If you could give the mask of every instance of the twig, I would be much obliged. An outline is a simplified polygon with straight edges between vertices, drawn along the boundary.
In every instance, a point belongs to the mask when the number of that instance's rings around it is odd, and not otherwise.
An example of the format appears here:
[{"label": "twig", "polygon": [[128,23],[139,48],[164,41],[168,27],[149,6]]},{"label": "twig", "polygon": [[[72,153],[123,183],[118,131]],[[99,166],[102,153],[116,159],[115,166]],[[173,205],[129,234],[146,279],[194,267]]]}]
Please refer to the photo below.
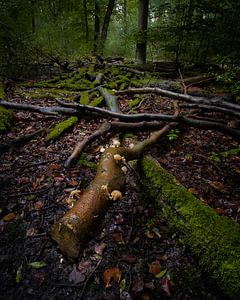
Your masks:
[{"label": "twig", "polygon": [[78,299],[81,300],[86,288],[89,281],[92,276],[99,266],[101,264],[102,260],[99,260],[96,266],[89,275],[85,282],[79,297]]}]

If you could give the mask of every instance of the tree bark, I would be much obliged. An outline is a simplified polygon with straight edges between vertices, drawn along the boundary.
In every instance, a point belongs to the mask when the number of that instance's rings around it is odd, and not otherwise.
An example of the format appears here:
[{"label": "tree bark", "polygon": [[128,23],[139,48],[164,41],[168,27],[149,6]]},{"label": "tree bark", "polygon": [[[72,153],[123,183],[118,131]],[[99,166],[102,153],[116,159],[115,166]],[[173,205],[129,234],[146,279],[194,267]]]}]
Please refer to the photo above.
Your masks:
[{"label": "tree bark", "polygon": [[100,50],[100,54],[103,54],[103,52],[105,44],[107,37],[108,30],[111,17],[115,4],[115,0],[109,0],[106,12],[103,23],[101,32],[100,47],[99,52]]},{"label": "tree bark", "polygon": [[138,10],[138,32],[139,30],[138,37],[136,47],[136,62],[140,64],[145,64],[146,62],[147,42],[147,34],[148,20],[149,0],[139,0],[138,5],[139,5]]},{"label": "tree bark", "polygon": [[95,0],[94,17],[94,37],[93,50],[93,54],[98,54],[98,49],[100,37],[100,5],[99,0]]}]

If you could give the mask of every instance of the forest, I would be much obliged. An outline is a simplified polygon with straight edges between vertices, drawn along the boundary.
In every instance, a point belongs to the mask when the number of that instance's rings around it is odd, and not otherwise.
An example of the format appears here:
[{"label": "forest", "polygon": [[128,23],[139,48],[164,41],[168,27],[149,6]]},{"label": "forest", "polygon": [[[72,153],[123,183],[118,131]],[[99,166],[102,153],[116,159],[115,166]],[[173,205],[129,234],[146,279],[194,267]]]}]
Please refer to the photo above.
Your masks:
[{"label": "forest", "polygon": [[185,299],[240,299],[240,18],[240,2],[236,0],[88,0],[0,0],[0,267],[0,299],[127,299]]}]

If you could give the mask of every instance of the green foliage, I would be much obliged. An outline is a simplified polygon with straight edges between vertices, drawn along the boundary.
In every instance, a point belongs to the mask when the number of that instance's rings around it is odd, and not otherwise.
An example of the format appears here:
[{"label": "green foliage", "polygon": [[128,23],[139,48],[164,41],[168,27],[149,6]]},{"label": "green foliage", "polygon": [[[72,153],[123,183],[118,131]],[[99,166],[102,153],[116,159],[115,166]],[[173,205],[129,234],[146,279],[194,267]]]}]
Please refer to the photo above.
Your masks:
[{"label": "green foliage", "polygon": [[167,135],[167,136],[170,142],[171,141],[172,141],[178,138],[180,132],[179,129],[171,129]]}]

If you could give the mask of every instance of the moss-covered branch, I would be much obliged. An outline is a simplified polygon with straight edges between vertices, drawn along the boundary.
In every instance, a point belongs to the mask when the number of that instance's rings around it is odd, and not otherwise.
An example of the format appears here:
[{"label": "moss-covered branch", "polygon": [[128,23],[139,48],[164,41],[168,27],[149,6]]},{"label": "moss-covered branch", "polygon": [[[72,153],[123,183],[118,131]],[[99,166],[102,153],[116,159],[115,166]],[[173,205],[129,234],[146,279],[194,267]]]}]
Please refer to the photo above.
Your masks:
[{"label": "moss-covered branch", "polygon": [[180,237],[189,247],[194,255],[198,258],[200,265],[203,269],[208,271],[209,275],[215,280],[221,290],[227,295],[234,299],[240,299],[240,225],[225,217],[220,216],[208,206],[204,204],[179,184],[175,178],[165,170],[155,161],[149,157],[145,157],[142,161],[142,173],[145,185],[151,197],[161,206],[167,223],[174,233],[178,233]]}]

